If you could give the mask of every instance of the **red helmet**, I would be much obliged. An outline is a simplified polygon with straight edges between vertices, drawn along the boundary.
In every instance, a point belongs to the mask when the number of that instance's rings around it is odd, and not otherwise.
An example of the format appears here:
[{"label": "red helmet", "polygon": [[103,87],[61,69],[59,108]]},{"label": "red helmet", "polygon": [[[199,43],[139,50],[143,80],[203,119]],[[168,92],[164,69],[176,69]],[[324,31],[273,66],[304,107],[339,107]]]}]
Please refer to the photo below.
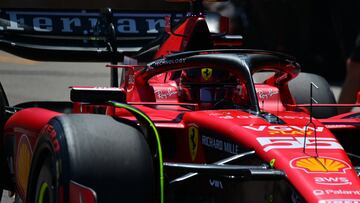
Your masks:
[{"label": "red helmet", "polygon": [[238,87],[238,82],[234,76],[229,72],[211,68],[195,68],[188,70],[182,71],[179,84],[180,88],[180,93],[179,98],[184,102],[198,103],[200,109],[219,109],[232,108],[233,102],[233,97],[237,87]]}]

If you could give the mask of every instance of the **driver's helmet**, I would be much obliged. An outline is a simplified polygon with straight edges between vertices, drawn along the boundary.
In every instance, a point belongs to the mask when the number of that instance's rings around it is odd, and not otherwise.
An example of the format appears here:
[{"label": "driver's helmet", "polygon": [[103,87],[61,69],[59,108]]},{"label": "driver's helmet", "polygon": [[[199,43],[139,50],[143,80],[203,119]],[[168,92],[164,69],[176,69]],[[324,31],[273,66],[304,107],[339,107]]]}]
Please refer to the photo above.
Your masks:
[{"label": "driver's helmet", "polygon": [[232,108],[233,102],[233,97],[237,87],[237,81],[233,75],[229,72],[217,69],[209,68],[195,68],[193,69],[185,70],[181,72],[180,81],[179,83],[180,93],[179,97],[182,102],[186,102],[197,103],[200,109],[221,109]]}]

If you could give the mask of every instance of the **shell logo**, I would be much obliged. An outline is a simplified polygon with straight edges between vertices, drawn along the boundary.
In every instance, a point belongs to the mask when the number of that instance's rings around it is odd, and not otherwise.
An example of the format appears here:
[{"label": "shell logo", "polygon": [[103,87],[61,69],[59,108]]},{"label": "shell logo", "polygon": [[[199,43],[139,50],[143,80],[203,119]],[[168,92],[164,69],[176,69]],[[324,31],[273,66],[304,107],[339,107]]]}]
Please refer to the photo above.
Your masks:
[{"label": "shell logo", "polygon": [[292,168],[296,168],[304,170],[305,172],[312,173],[317,173],[321,172],[326,173],[326,172],[331,173],[344,173],[346,169],[350,168],[349,164],[343,161],[332,158],[324,157],[304,157],[302,158],[297,158],[292,160],[290,164]]}]

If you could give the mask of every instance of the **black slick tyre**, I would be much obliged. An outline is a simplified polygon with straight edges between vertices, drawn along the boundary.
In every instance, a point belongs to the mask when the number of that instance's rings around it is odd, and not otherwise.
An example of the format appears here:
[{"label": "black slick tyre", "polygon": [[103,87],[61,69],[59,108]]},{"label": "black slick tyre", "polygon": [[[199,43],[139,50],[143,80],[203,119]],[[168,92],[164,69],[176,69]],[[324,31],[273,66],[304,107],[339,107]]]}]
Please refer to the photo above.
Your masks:
[{"label": "black slick tyre", "polygon": [[[155,195],[155,176],[151,151],[145,138],[137,126],[127,122],[121,121],[105,115],[85,114],[75,114],[73,115],[64,115],[53,118],[49,123],[48,128],[41,136],[34,154],[30,176],[30,185],[27,192],[30,196],[27,202],[31,203],[39,197],[50,201],[51,203],[56,202],[60,195],[52,191],[58,191],[58,188],[64,188],[64,200],[68,199],[70,194],[69,185],[73,183],[83,186],[90,189],[96,193],[96,199],[97,203],[115,202],[153,202]],[[43,195],[41,196],[41,190],[43,187]],[[53,188],[49,187],[53,184]]]},{"label": "black slick tyre", "polygon": [[[318,75],[309,73],[300,73],[297,77],[289,82],[289,88],[291,93],[297,104],[310,104],[310,84],[313,83],[319,88],[313,88],[313,98],[320,104],[336,104],[336,100],[328,82],[322,77]],[[327,118],[333,116],[337,114],[337,107],[313,107],[313,116],[317,118]]]}]

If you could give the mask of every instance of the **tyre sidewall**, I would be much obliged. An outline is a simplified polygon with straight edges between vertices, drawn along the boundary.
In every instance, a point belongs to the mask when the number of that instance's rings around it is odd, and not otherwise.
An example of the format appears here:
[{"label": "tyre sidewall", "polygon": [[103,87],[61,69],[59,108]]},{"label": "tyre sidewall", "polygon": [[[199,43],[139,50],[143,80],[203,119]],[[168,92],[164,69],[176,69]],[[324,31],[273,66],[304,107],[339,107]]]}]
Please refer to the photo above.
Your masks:
[{"label": "tyre sidewall", "polygon": [[51,202],[55,202],[56,195],[56,185],[54,184],[54,180],[55,178],[53,174],[53,167],[52,162],[50,157],[48,157],[44,162],[41,167],[38,177],[35,190],[36,192],[35,197],[35,201],[36,203],[40,202],[45,203]]},{"label": "tyre sidewall", "polygon": [[26,201],[28,203],[32,203],[36,202],[36,199],[40,189],[38,186],[45,182],[46,182],[49,187],[51,187],[51,198],[53,202],[57,202],[58,196],[58,191],[60,180],[60,176],[61,172],[58,167],[55,167],[58,159],[58,154],[54,152],[54,148],[53,142],[50,138],[50,134],[44,131],[51,125],[44,126],[44,128],[40,136],[34,153],[30,170]]}]

